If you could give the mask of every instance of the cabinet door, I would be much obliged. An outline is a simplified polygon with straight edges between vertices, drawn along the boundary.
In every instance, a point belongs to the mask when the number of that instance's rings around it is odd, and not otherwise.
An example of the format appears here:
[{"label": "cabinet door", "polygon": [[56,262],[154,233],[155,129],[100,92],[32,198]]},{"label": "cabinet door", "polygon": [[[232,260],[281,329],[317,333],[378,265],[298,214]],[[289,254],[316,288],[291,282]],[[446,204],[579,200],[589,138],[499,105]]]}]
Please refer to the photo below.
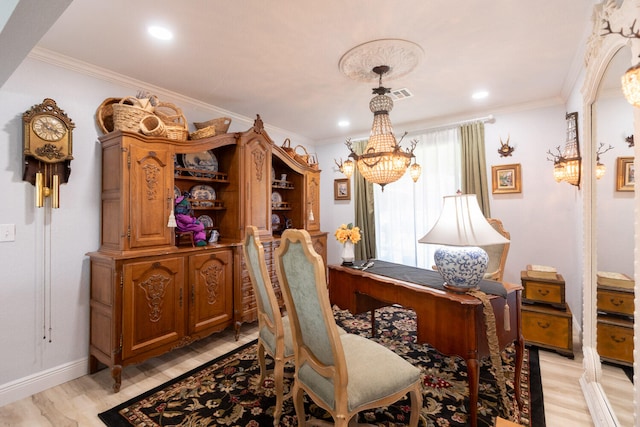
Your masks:
[{"label": "cabinet door", "polygon": [[233,269],[232,252],[230,249],[189,256],[189,285],[190,289],[189,334],[199,333],[211,328],[221,329],[231,322],[233,315]]},{"label": "cabinet door", "polygon": [[168,346],[182,338],[185,330],[184,293],[183,283],[184,273],[184,258],[177,256],[165,258],[126,263],[123,268],[123,308],[122,347],[123,359],[134,357],[159,347]]},{"label": "cabinet door", "polygon": [[129,249],[168,245],[172,245],[172,229],[167,226],[168,220],[173,199],[173,154],[168,148],[163,149],[155,145],[146,146],[141,143],[130,144],[130,198],[129,202],[130,218],[130,230]]},{"label": "cabinet door", "polygon": [[241,202],[243,205],[242,211],[244,212],[243,227],[249,225],[256,226],[262,235],[271,233],[271,156],[270,143],[262,138],[254,138],[246,143],[244,157],[244,184],[242,189],[244,196]]},{"label": "cabinet door", "polygon": [[305,181],[305,208],[304,215],[306,227],[305,225],[306,231],[315,231],[320,230],[320,172],[310,172],[306,174]]}]

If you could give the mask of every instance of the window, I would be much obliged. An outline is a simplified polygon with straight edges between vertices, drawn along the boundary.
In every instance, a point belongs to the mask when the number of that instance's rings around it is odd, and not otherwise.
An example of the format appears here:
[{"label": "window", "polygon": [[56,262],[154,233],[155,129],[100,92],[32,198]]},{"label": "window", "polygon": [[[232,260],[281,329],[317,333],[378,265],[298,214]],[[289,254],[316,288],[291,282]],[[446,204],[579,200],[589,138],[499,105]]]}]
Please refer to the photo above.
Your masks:
[{"label": "window", "polygon": [[425,268],[431,268],[433,264],[433,253],[436,249],[435,245],[421,244],[416,242],[429,231],[439,216],[442,206],[443,196],[455,194],[461,187],[461,173],[460,132],[458,128],[430,132],[416,137],[419,142],[414,152],[417,162],[422,168],[422,175],[416,184],[407,173],[399,180],[386,186],[383,192],[379,185],[374,185],[374,198],[377,258],[391,262]]}]

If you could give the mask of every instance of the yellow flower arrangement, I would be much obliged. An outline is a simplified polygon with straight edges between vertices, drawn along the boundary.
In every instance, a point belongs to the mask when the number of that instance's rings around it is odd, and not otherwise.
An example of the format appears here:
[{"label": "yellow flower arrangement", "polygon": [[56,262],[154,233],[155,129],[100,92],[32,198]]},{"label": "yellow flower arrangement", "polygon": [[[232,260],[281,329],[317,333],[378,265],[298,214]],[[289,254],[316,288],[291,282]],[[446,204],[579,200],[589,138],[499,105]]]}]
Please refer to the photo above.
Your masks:
[{"label": "yellow flower arrangement", "polygon": [[361,239],[360,228],[356,226],[355,228],[352,223],[347,224],[343,224],[335,231],[335,236],[338,241],[343,244],[349,240],[353,243],[358,243]]}]

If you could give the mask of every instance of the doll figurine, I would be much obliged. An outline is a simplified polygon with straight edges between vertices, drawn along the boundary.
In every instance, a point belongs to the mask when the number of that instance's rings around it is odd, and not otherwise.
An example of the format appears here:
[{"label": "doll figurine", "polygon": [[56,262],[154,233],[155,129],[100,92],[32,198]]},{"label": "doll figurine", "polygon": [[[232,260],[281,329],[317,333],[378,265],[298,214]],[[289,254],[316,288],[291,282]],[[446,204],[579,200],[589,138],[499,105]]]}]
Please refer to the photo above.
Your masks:
[{"label": "doll figurine", "polygon": [[179,232],[184,232],[193,231],[194,241],[197,246],[203,246],[207,245],[205,228],[203,224],[195,218],[192,207],[188,199],[184,195],[175,199],[175,216],[177,227],[176,227]]}]

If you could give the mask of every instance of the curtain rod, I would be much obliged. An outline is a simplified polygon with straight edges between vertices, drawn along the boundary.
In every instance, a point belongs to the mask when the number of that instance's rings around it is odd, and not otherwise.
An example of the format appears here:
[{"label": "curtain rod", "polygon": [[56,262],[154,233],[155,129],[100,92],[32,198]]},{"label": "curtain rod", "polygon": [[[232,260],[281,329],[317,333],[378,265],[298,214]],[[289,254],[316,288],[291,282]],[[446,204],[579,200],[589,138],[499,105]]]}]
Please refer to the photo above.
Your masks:
[{"label": "curtain rod", "polygon": [[434,131],[448,129],[460,126],[464,124],[472,123],[475,122],[492,123],[496,122],[494,116],[490,114],[490,115],[482,117],[471,119],[463,120],[433,127],[421,129],[414,131],[408,132],[411,134],[422,133],[428,131]]}]

